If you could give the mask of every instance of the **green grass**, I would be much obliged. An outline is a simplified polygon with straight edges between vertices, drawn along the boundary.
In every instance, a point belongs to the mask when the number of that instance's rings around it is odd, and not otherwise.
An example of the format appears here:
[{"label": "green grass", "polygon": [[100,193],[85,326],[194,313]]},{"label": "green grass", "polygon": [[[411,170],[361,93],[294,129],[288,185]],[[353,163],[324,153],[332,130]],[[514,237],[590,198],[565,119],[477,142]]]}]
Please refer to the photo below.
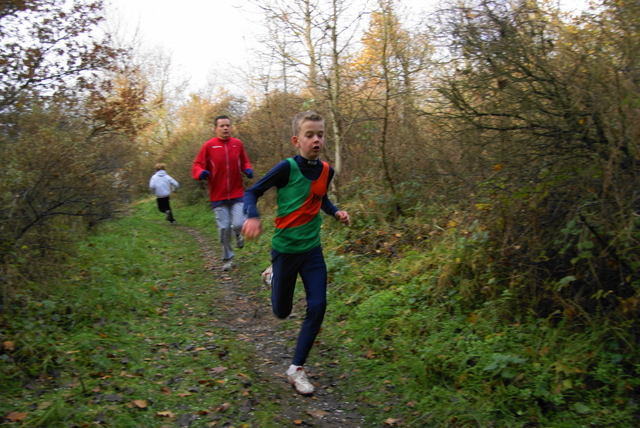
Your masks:
[{"label": "green grass", "polygon": [[[205,270],[199,244],[179,229],[167,224],[151,203],[143,203],[134,209],[132,216],[105,224],[99,233],[79,245],[77,258],[66,268],[65,277],[46,301],[31,301],[26,293],[11,318],[4,318],[3,339],[12,343],[18,353],[3,355],[0,414],[26,413],[22,426],[92,426],[96,421],[115,427],[161,426],[163,418],[157,413],[171,411],[177,418],[182,415],[215,413],[215,409],[227,402],[232,403],[229,414],[251,395],[248,364],[252,361],[253,353],[250,346],[214,322],[219,314],[218,301],[211,273]],[[203,213],[197,208],[181,210],[181,224],[202,228],[204,236],[215,234],[212,212]],[[272,416],[267,403],[253,418],[258,424]],[[211,369],[227,367],[220,375]]]},{"label": "green grass", "polygon": [[[526,280],[514,281],[499,294],[483,292],[498,280],[480,226],[474,223],[465,234],[454,228],[428,229],[420,219],[401,219],[395,224],[379,224],[354,210],[354,226],[348,228],[326,219],[322,231],[330,282],[327,318],[310,358],[310,364],[327,364],[327,358],[337,362],[344,376],[338,386],[365,413],[370,425],[421,427],[628,427],[638,425],[639,357],[633,338],[634,323],[614,325],[592,316],[589,324],[580,324],[559,313],[541,319],[514,300],[513,287],[526,286]],[[180,228],[168,225],[151,200],[135,206],[130,216],[105,224],[97,234],[79,244],[78,255],[65,269],[64,280],[57,282],[46,300],[35,300],[26,291],[17,300],[11,315],[2,316],[2,342],[13,342],[14,351],[1,353],[0,415],[27,414],[19,426],[91,426],[98,421],[110,427],[157,426],[195,414],[216,414],[216,408],[229,401],[231,414],[247,399],[262,392],[246,381],[255,351],[213,320],[221,314],[211,273],[204,269],[200,244]],[[270,220],[267,214],[264,237],[247,245],[239,258],[244,280],[255,282],[268,263]],[[198,231],[215,246],[218,238],[213,215],[206,205],[182,207],[179,200],[173,203],[179,224]],[[270,426],[275,404],[264,403],[245,426]],[[281,323],[282,332],[296,333],[296,320]],[[244,424],[223,413],[218,423]],[[255,291],[260,298],[268,299],[268,290]],[[173,419],[159,416],[164,411],[174,413]],[[221,374],[214,373],[216,367],[227,367]]]},{"label": "green grass", "polygon": [[[463,234],[452,228],[442,233],[428,245],[421,244],[399,251],[359,251],[327,258],[335,285],[328,318],[325,322],[325,339],[343,351],[350,370],[354,372],[353,399],[359,402],[388,408],[389,418],[407,426],[490,427],[628,427],[638,425],[639,354],[633,343],[632,322],[624,329],[594,317],[589,325],[582,325],[556,312],[547,318],[539,318],[518,303],[507,289],[497,298],[483,296],[481,292],[493,276],[481,235]],[[402,240],[397,227],[382,224],[366,233],[380,237],[379,242],[388,243]],[[333,241],[333,248],[339,251],[356,241],[364,241],[362,230],[352,230],[349,234]]]}]

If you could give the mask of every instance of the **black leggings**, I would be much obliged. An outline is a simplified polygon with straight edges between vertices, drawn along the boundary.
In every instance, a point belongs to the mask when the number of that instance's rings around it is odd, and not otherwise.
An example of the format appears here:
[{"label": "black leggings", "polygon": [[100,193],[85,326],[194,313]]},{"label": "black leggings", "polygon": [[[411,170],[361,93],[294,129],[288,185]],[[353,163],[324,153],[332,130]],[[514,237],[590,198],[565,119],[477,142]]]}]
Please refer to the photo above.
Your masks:
[{"label": "black leggings", "polygon": [[169,196],[161,198],[157,198],[158,208],[160,212],[165,213],[169,212],[168,216],[167,214],[167,219],[169,222],[173,222],[174,220],[173,214],[170,207]]}]

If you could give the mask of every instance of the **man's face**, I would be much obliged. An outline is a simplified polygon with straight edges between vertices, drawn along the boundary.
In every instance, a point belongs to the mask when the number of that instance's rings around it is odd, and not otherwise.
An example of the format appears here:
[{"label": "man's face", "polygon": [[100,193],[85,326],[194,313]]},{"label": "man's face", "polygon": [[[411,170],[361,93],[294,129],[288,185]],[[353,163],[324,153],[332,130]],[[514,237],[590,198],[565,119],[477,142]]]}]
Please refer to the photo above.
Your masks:
[{"label": "man's face", "polygon": [[214,127],[214,131],[217,137],[222,140],[226,140],[230,138],[231,132],[231,124],[229,119],[223,119],[219,119]]},{"label": "man's face", "polygon": [[313,121],[307,120],[301,124],[299,134],[293,137],[293,144],[300,149],[300,153],[305,159],[312,160],[317,160],[320,156],[324,142],[324,121]]}]

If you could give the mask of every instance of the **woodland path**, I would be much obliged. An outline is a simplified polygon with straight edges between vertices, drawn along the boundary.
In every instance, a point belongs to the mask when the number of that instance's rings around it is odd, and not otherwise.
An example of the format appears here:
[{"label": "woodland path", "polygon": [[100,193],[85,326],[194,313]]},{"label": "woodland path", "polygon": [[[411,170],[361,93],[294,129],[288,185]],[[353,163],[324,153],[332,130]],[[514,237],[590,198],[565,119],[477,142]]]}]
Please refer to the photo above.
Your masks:
[{"label": "woodland path", "polygon": [[[366,424],[356,405],[345,400],[340,392],[348,383],[348,374],[341,370],[339,362],[332,360],[331,350],[317,344],[312,351],[320,357],[313,360],[323,360],[318,367],[312,366],[306,367],[310,378],[316,387],[316,392],[310,397],[300,396],[289,384],[284,374],[290,363],[298,327],[297,321],[294,329],[282,330],[280,323],[271,312],[270,302],[257,294],[259,287],[266,287],[259,279],[242,272],[241,250],[237,252],[240,267],[228,272],[222,271],[222,264],[216,249],[211,247],[218,244],[203,236],[195,229],[179,226],[200,244],[204,265],[212,274],[212,287],[219,287],[221,316],[214,323],[235,333],[239,339],[253,345],[256,356],[249,365],[253,371],[252,382],[262,384],[253,389],[259,392],[240,409],[246,413],[245,419],[251,420],[249,414],[264,403],[276,404],[279,414],[273,414],[274,427],[305,426],[324,428],[367,428]],[[300,319],[305,308],[296,306],[291,318]],[[224,424],[215,426],[231,426],[220,420]]]}]

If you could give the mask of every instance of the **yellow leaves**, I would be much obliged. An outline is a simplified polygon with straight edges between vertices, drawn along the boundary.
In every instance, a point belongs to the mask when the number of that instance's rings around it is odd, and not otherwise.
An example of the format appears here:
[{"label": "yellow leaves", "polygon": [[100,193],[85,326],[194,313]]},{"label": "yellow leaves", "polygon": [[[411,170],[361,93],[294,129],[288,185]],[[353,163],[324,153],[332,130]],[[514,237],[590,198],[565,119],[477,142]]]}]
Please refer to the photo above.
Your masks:
[{"label": "yellow leaves", "polygon": [[499,164],[494,165],[493,170],[496,171],[496,172],[501,170],[502,168],[503,170],[503,164],[499,163]]},{"label": "yellow leaves", "polygon": [[175,414],[173,412],[169,411],[161,411],[163,412],[158,412],[157,411],[156,416],[166,418],[174,418],[175,416]]},{"label": "yellow leaves", "polygon": [[471,324],[473,324],[477,322],[478,318],[477,314],[473,313],[469,313],[466,319],[467,322]]},{"label": "yellow leaves", "polygon": [[14,351],[15,349],[15,342],[13,341],[4,341],[2,344],[2,349],[6,350],[10,352]]}]

